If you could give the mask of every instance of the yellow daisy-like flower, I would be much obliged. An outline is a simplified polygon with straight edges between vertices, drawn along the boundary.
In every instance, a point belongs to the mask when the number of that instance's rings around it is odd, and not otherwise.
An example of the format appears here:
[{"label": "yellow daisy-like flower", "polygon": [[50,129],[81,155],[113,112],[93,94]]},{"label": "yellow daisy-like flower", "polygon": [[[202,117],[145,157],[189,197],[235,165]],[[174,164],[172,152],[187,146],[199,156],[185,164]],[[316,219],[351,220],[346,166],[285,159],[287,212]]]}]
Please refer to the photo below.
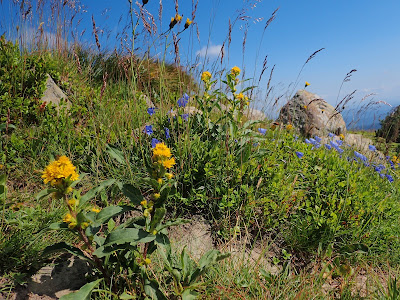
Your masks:
[{"label": "yellow daisy-like flower", "polygon": [[156,159],[160,157],[170,158],[172,155],[170,149],[163,143],[159,143],[157,144],[156,145],[154,149],[153,147],[153,158]]},{"label": "yellow daisy-like flower", "polygon": [[306,81],[305,84],[305,88],[310,85],[310,83]]},{"label": "yellow daisy-like flower", "polygon": [[207,71],[206,71],[204,72],[203,72],[201,76],[201,80],[204,82],[208,82],[211,78],[211,73]]},{"label": "yellow daisy-like flower", "polygon": [[76,172],[76,168],[66,156],[60,156],[57,160],[50,163],[45,169],[42,176],[45,184],[49,183],[53,186],[59,183],[64,179],[68,178],[72,181],[76,181],[79,177],[78,173]]},{"label": "yellow daisy-like flower", "polygon": [[235,77],[239,75],[241,71],[241,69],[239,67],[235,66],[231,69],[231,74],[235,76]]},{"label": "yellow daisy-like flower", "polygon": [[344,138],[345,138],[343,134],[341,134],[339,135],[340,139],[344,140]]},{"label": "yellow daisy-like flower", "polygon": [[175,15],[175,19],[178,23],[179,22],[182,20],[182,16],[178,14]]},{"label": "yellow daisy-like flower", "polygon": [[168,169],[172,168],[175,164],[176,162],[175,163],[175,158],[172,158],[162,161],[162,165],[167,169]]},{"label": "yellow daisy-like flower", "polygon": [[244,97],[243,93],[238,93],[240,94],[235,94],[235,97],[240,100],[243,101],[245,99],[245,95]]},{"label": "yellow daisy-like flower", "polygon": [[65,223],[69,223],[71,222],[73,218],[71,214],[69,213],[68,213],[64,216],[63,221]]}]

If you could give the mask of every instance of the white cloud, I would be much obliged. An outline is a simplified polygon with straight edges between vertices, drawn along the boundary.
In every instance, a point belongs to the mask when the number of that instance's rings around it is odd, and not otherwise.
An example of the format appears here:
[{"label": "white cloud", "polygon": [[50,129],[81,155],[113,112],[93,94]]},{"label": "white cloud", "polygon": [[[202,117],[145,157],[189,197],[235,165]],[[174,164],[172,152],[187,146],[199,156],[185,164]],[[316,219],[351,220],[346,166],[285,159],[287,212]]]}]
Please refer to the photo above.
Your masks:
[{"label": "white cloud", "polygon": [[214,57],[218,56],[221,52],[222,45],[214,45],[210,46],[204,46],[199,50],[195,54],[203,57],[207,56],[208,57]]}]

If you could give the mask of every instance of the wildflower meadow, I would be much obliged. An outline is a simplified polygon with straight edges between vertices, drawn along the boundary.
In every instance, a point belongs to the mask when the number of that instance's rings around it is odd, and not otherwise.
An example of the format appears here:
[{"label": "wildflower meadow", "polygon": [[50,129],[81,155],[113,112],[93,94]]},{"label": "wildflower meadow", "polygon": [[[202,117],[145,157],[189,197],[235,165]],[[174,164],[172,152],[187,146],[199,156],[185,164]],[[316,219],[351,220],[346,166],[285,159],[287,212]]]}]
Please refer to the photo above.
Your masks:
[{"label": "wildflower meadow", "polygon": [[[45,266],[65,257],[63,253],[81,259],[89,269],[82,284],[59,299],[284,299],[399,299],[400,239],[399,159],[393,145],[373,137],[367,147],[360,149],[348,143],[347,133],[303,136],[293,123],[284,124],[271,118],[250,118],[249,111],[257,102],[257,82],[243,65],[198,64],[194,67],[180,65],[179,40],[195,36],[196,14],[195,0],[192,12],[181,11],[177,0],[174,5],[161,0],[165,8],[176,12],[158,26],[163,11],[152,11],[151,1],[124,2],[128,10],[128,31],[122,33],[121,46],[111,53],[105,52],[92,14],[94,48],[66,41],[73,35],[77,7],[66,1],[64,5],[43,1],[32,8],[36,15],[51,7],[53,16],[64,25],[54,46],[39,37],[24,45],[6,34],[0,37],[0,298],[14,299],[20,290],[32,286],[32,276]],[[212,240],[211,248],[197,255],[187,244],[177,241],[175,230],[191,228],[197,219],[210,228],[199,239],[206,245],[206,234]],[[56,103],[41,101],[49,75],[68,97]],[[152,47],[161,44],[163,50],[154,59]],[[275,18],[275,11],[265,25],[265,29]],[[16,10],[26,6],[15,1]],[[313,84],[305,81],[304,89]]]}]

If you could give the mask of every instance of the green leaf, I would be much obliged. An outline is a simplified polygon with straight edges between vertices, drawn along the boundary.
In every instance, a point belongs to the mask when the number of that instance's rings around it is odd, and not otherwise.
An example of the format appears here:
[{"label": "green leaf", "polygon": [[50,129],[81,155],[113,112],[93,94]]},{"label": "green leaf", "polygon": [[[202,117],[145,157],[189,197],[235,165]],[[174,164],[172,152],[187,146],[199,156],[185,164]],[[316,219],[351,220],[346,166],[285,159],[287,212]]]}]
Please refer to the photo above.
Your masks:
[{"label": "green leaf", "polygon": [[129,206],[109,206],[107,207],[102,209],[96,216],[95,222],[94,222],[93,226],[99,226],[107,222],[112,218],[118,215],[128,211],[135,210],[133,207]]},{"label": "green leaf", "polygon": [[181,274],[182,272],[183,281],[186,282],[187,282],[187,277],[191,274],[192,270],[191,271],[192,267],[191,260],[188,255],[186,251],[186,246],[185,246],[181,253],[180,263],[181,263],[182,270]]},{"label": "green leaf", "polygon": [[192,222],[190,220],[178,218],[179,219],[177,219],[173,221],[168,221],[164,223],[164,224],[157,228],[156,227],[157,231],[160,231],[166,228],[173,226],[181,225],[182,224],[188,223]]},{"label": "green leaf", "polygon": [[183,293],[181,294],[182,300],[193,300],[198,299],[199,295],[200,294],[195,291],[191,289],[185,289]]},{"label": "green leaf", "polygon": [[57,189],[51,188],[43,190],[37,194],[35,198],[37,199],[35,200],[39,200],[57,191]]},{"label": "green leaf", "polygon": [[70,245],[69,245],[64,242],[61,242],[47,247],[43,250],[43,254],[46,255],[56,252],[61,251],[65,251],[72,254],[77,256],[91,263],[93,263],[89,258],[85,256],[83,252],[79,249]]},{"label": "green leaf", "polygon": [[144,290],[146,295],[150,298],[156,300],[160,300],[167,299],[164,294],[160,291],[158,283],[154,280],[151,280],[147,278],[145,278],[144,285]]},{"label": "green leaf", "polygon": [[119,299],[123,300],[136,299],[136,296],[130,295],[125,292],[124,293],[120,295]]},{"label": "green leaf", "polygon": [[1,185],[5,186],[6,184],[6,175],[5,174],[1,174],[0,177],[0,185]]},{"label": "green leaf", "polygon": [[151,234],[161,222],[165,216],[166,210],[165,208],[156,208],[154,216],[151,221],[150,226],[149,232],[150,230]]},{"label": "green leaf", "polygon": [[125,159],[125,158],[122,151],[118,149],[107,144],[106,147],[106,152],[110,154],[109,155],[120,163],[120,164],[127,165]]},{"label": "green leaf", "polygon": [[97,194],[99,192],[105,188],[115,183],[115,181],[114,179],[110,179],[100,183],[100,185],[90,190],[84,195],[81,197],[80,201],[79,208],[83,207],[84,204],[88,201],[95,197]]},{"label": "green leaf", "polygon": [[122,188],[122,191],[125,196],[128,197],[133,205],[140,205],[140,201],[141,203],[144,199],[142,194],[139,189],[138,189],[130,184],[124,184]]},{"label": "green leaf", "polygon": [[65,295],[60,298],[60,300],[86,300],[90,299],[90,298],[92,291],[103,279],[98,279],[98,280],[88,283],[81,287],[78,291]]},{"label": "green leaf", "polygon": [[63,230],[68,229],[68,225],[66,223],[62,222],[56,222],[51,224],[50,223],[49,229],[54,230]]}]

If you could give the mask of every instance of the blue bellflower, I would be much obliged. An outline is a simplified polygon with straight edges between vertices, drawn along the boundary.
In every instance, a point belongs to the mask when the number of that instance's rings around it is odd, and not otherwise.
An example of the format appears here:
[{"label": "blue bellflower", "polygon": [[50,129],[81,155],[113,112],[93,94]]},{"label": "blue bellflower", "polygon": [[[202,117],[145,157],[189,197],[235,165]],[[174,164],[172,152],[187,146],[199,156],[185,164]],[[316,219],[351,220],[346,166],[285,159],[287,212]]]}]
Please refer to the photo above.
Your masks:
[{"label": "blue bellflower", "polygon": [[145,133],[150,136],[153,132],[152,125],[146,125],[144,130],[144,134]]}]

